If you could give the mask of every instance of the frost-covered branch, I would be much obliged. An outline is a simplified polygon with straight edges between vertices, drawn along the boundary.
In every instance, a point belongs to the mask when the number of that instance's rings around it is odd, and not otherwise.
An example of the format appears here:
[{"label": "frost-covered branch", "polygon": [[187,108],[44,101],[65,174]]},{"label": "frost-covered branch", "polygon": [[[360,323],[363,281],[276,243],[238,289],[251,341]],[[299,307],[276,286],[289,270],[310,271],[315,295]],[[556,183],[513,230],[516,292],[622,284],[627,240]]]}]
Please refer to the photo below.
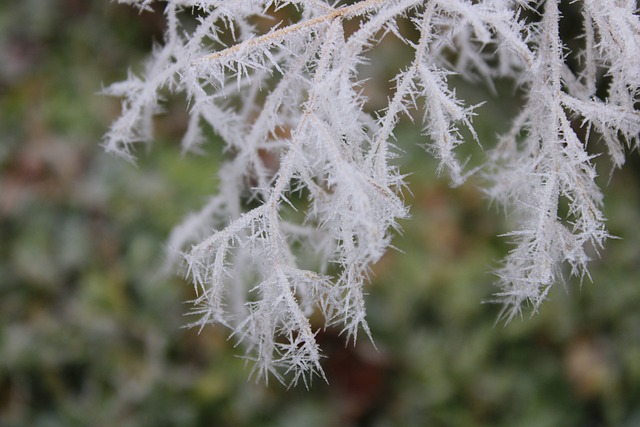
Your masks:
[{"label": "frost-covered branch", "polygon": [[[233,338],[246,348],[256,376],[308,384],[311,374],[323,375],[315,335],[319,326],[309,319],[315,311],[354,340],[361,329],[368,335],[363,291],[370,267],[386,252],[398,220],[409,215],[399,193],[404,178],[391,161],[399,152],[394,146],[394,129],[402,116],[421,117],[426,146],[456,186],[482,167],[488,194],[517,220],[509,236],[515,245],[498,271],[499,298],[509,320],[519,313],[524,302],[531,302],[535,312],[553,285],[564,280],[564,265],[577,277],[588,275],[589,253],[601,248],[608,235],[592,156],[575,129],[580,125],[603,140],[615,166],[623,165],[626,146],[637,148],[639,132],[640,28],[635,1],[589,0],[580,3],[584,27],[581,52],[569,52],[559,33],[560,0],[366,0],[354,2],[307,0],[165,0],[167,26],[163,45],[156,47],[142,71],[108,87],[104,92],[122,98],[123,111],[103,140],[106,149],[133,161],[136,143],[152,141],[153,116],[160,112],[164,92],[183,93],[189,103],[190,120],[182,142],[184,151],[196,151],[207,142],[202,128],[209,127],[223,139],[231,158],[219,169],[219,190],[199,212],[190,215],[173,231],[168,245],[185,260],[187,274],[196,289],[193,326],[219,323],[231,329]],[[477,138],[472,121],[477,106],[466,105],[448,79],[454,73],[493,89],[494,78],[512,78],[527,98],[508,131],[494,146]],[[397,69],[386,108],[372,112],[363,93],[362,65],[370,61],[369,52],[389,36],[405,45],[414,56],[407,66]],[[485,166],[468,169],[457,159],[456,148],[465,142],[465,132],[489,152]],[[153,0],[119,0],[149,10]],[[291,17],[282,23],[272,17],[284,8]],[[191,11],[198,10],[197,22],[185,26]],[[578,57],[580,66],[569,67],[567,55]],[[400,21],[412,23],[413,31],[398,27]]]}]

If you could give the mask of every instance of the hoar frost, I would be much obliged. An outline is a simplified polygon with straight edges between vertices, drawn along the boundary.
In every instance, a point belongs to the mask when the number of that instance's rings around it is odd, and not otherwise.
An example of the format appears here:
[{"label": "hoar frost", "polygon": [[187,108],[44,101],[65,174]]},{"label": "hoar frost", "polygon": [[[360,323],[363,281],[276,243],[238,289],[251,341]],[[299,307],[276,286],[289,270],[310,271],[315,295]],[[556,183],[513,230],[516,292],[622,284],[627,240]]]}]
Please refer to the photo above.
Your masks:
[{"label": "hoar frost", "polygon": [[[560,0],[366,0],[355,2],[311,0],[169,0],[162,2],[167,23],[163,44],[155,47],[142,72],[107,88],[105,93],[123,98],[122,113],[104,138],[105,149],[132,160],[135,144],[152,139],[152,117],[160,111],[161,92],[183,93],[189,103],[190,120],[182,144],[185,151],[196,151],[206,142],[202,128],[211,127],[233,155],[219,170],[219,189],[201,209],[176,226],[167,244],[181,255],[198,296],[194,302],[195,326],[219,323],[231,329],[233,339],[243,344],[257,377],[307,385],[312,374],[322,375],[321,354],[309,316],[320,311],[328,326],[337,326],[353,341],[360,330],[368,335],[363,292],[369,269],[386,252],[398,220],[409,215],[399,194],[404,178],[391,162],[399,152],[394,146],[393,132],[401,116],[421,114],[426,146],[457,186],[472,172],[485,177],[487,195],[518,220],[514,230],[508,234],[514,245],[498,271],[498,299],[504,303],[503,315],[511,320],[528,301],[535,312],[553,285],[563,281],[562,268],[567,265],[576,277],[587,276],[588,250],[601,248],[608,235],[592,156],[577,133],[575,123],[600,138],[615,166],[623,165],[625,146],[637,149],[640,121],[637,108],[640,80],[640,24],[635,0],[585,0],[577,3],[582,14],[581,51],[569,52],[559,33]],[[452,73],[491,85],[496,78],[511,78],[526,97],[509,130],[494,141],[478,141],[488,152],[485,166],[468,172],[456,157],[455,148],[463,143],[462,130],[477,140],[472,121],[474,109],[458,99],[448,79]],[[412,51],[411,62],[397,70],[388,104],[381,112],[366,109],[360,66],[384,37],[396,37]],[[152,7],[153,0],[119,0],[143,9]],[[409,22],[416,34],[409,37],[399,28],[398,22]],[[293,12],[286,22],[272,19],[283,9]],[[197,11],[196,25],[184,25],[185,18]],[[568,57],[579,57],[579,67],[569,67]],[[345,23],[359,23],[355,31],[345,31]],[[561,204],[568,205],[566,217],[560,217]],[[265,32],[259,22],[271,22]]]}]

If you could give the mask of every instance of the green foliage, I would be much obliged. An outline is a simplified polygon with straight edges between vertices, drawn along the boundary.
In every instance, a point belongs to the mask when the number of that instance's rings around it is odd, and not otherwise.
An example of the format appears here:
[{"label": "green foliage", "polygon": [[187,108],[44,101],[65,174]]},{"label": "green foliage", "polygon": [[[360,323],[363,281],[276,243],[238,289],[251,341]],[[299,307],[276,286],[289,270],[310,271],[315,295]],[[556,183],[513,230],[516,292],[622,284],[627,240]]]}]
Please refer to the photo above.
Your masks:
[{"label": "green foliage", "polygon": [[[121,71],[145,53],[158,29],[157,16],[108,3],[65,0],[61,4],[29,1],[0,5],[0,48],[12,61],[0,61],[0,366],[0,426],[349,426],[636,426],[640,421],[640,288],[640,235],[635,232],[640,211],[640,169],[637,162],[614,174],[606,190],[608,230],[621,239],[611,240],[592,269],[593,283],[554,289],[537,317],[494,327],[497,307],[478,302],[491,297],[493,279],[487,268],[509,249],[495,235],[507,229],[490,210],[472,181],[454,191],[432,178],[436,164],[426,164],[419,150],[408,152],[400,169],[417,171],[409,179],[412,194],[406,196],[414,219],[403,222],[403,238],[395,240],[401,252],[391,251],[374,267],[374,283],[369,287],[368,316],[377,351],[362,340],[355,350],[329,329],[318,337],[328,356],[323,362],[329,383],[316,382],[311,391],[246,383],[247,369],[222,330],[206,327],[201,334],[182,327],[189,321],[183,301],[194,298],[187,282],[157,274],[170,227],[212,189],[217,159],[193,156],[185,163],[175,142],[184,122],[161,122],[158,147],[140,156],[138,168],[103,154],[97,142],[118,111],[118,103],[95,95],[101,83],[123,77]],[[38,25],[23,25],[36,9]],[[20,59],[24,65],[17,73],[6,69]],[[211,170],[211,181],[201,180]],[[407,130],[400,137],[413,138]]]}]

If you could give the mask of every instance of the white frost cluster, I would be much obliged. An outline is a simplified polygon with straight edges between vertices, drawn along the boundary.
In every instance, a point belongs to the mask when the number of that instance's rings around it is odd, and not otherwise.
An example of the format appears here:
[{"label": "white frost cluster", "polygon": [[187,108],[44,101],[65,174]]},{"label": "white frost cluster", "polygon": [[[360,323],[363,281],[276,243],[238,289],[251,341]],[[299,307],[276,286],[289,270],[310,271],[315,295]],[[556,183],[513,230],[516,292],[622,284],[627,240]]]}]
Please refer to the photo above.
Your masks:
[{"label": "white frost cluster", "polygon": [[[167,25],[164,43],[155,48],[142,73],[107,88],[106,93],[123,98],[123,111],[103,140],[106,149],[132,160],[135,143],[152,140],[152,117],[160,111],[162,92],[184,93],[189,102],[190,121],[182,143],[185,151],[196,151],[205,141],[203,127],[209,127],[224,140],[231,158],[219,170],[220,189],[200,211],[187,217],[173,232],[168,246],[182,250],[188,273],[197,291],[195,326],[219,323],[231,329],[233,338],[245,346],[257,376],[295,383],[321,373],[321,354],[309,316],[321,312],[328,326],[338,325],[351,340],[361,330],[368,334],[363,294],[368,270],[386,251],[398,219],[407,217],[407,209],[398,194],[404,179],[390,162],[398,152],[393,145],[393,132],[400,116],[421,112],[426,145],[456,186],[469,174],[455,156],[463,127],[475,138],[472,122],[473,108],[457,98],[447,79],[453,73],[489,84],[497,78],[512,77],[527,98],[509,130],[489,151],[489,158],[482,172],[487,178],[487,193],[520,221],[510,235],[515,245],[498,272],[500,292],[507,319],[517,315],[523,302],[530,302],[536,310],[553,284],[562,281],[562,265],[569,265],[573,275],[585,276],[589,247],[599,249],[608,235],[601,210],[602,194],[594,182],[596,172],[585,141],[576,134],[576,122],[603,140],[616,167],[624,162],[625,145],[637,148],[639,132],[640,26],[635,0],[581,0],[583,49],[577,69],[568,66],[566,47],[559,34],[559,0],[365,0],[348,2],[315,0],[165,0]],[[384,37],[397,37],[414,52],[411,62],[397,72],[387,107],[373,113],[366,108],[360,67]],[[143,8],[150,8],[154,0],[118,0]],[[293,11],[285,21],[273,20],[283,8]],[[404,34],[398,22],[411,22],[412,34]],[[565,218],[559,215],[563,205],[569,205]],[[198,20],[184,20],[195,11]]]}]

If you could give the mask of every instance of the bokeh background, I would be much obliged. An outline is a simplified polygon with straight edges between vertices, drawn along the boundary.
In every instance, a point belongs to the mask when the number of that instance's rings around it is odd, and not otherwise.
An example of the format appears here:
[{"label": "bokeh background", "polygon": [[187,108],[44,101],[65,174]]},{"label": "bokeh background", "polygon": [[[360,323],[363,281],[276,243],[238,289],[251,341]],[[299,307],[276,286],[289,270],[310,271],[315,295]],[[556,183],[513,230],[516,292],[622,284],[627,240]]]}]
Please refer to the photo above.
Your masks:
[{"label": "bokeh background", "polygon": [[[557,286],[536,316],[496,324],[500,306],[485,303],[493,293],[491,270],[510,247],[498,234],[508,230],[508,218],[490,206],[474,180],[455,190],[435,174],[435,162],[416,144],[420,136],[409,126],[397,132],[405,154],[398,162],[404,172],[411,173],[406,197],[413,217],[393,243],[399,250],[388,253],[375,268],[368,296],[369,320],[377,349],[363,337],[354,348],[331,330],[319,332],[328,384],[317,378],[310,390],[253,382],[237,348],[222,328],[206,327],[201,333],[184,327],[193,288],[177,275],[163,273],[163,247],[172,226],[213,192],[221,145],[213,140],[204,156],[181,156],[178,143],[186,118],[184,102],[168,102],[167,112],[156,120],[157,140],[152,149],[140,151],[136,166],[103,153],[99,141],[119,111],[119,101],[98,95],[104,85],[124,78],[128,68],[138,66],[155,41],[162,41],[162,13],[145,13],[104,0],[24,0],[0,2],[0,426],[537,426],[640,426],[640,170],[637,153],[632,153],[625,169],[612,173],[603,158],[601,184],[606,187],[606,210],[610,232],[616,236],[592,265],[592,280],[570,280],[565,288]],[[458,92],[472,103],[491,96],[475,121],[482,138],[490,142],[495,128],[503,130],[518,101],[508,82],[501,82],[498,95],[488,95],[476,86],[462,84]],[[395,63],[395,50],[382,48],[388,63]]]}]

